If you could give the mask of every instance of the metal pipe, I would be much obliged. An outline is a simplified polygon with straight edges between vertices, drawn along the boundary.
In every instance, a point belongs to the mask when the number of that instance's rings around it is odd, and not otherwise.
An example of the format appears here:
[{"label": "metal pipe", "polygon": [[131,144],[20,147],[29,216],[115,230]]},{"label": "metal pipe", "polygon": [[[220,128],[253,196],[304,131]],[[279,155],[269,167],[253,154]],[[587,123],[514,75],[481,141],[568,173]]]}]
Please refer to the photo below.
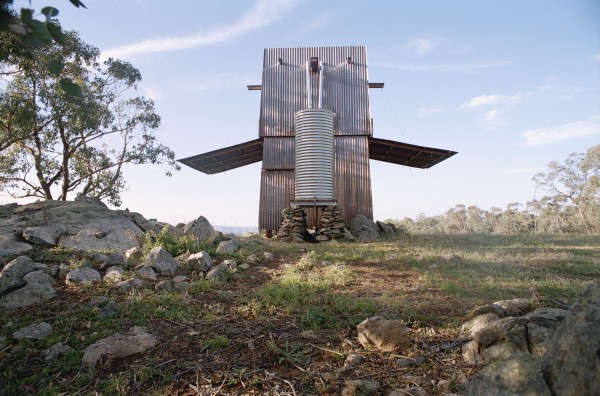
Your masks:
[{"label": "metal pipe", "polygon": [[312,108],[312,101],[310,77],[311,72],[310,71],[310,63],[309,59],[306,63],[306,80],[307,100],[307,107],[308,109]]},{"label": "metal pipe", "polygon": [[323,63],[322,60],[319,64],[319,82],[318,101],[318,109],[322,108],[323,85],[323,72],[324,74],[323,67]]}]

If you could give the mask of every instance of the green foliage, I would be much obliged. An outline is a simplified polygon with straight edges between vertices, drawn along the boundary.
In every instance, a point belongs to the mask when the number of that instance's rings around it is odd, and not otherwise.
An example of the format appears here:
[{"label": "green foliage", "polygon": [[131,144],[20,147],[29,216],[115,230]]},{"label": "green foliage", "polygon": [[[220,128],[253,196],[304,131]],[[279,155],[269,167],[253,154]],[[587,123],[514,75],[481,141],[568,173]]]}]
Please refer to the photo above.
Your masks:
[{"label": "green foliage", "polygon": [[75,32],[62,32],[64,40],[61,45],[53,41],[40,47],[25,44],[19,37],[6,32],[0,32],[0,52],[7,55],[0,67],[10,73],[2,73],[3,99],[0,104],[0,185],[14,198],[32,197],[65,200],[74,194],[97,197],[117,206],[121,204],[120,194],[126,187],[122,168],[129,164],[153,164],[166,166],[165,173],[170,176],[172,169],[179,169],[173,151],[159,142],[154,135],[160,124],[160,117],[155,113],[153,101],[142,97],[135,97],[131,93],[141,79],[139,71],[129,63],[113,59],[100,63],[98,49],[82,41]]},{"label": "green foliage", "polygon": [[304,344],[300,343],[288,343],[286,340],[281,347],[278,346],[272,337],[267,342],[267,347],[274,353],[278,356],[278,364],[287,363],[294,365],[302,365],[305,360],[305,354],[310,351],[306,348]]},{"label": "green foliage", "polygon": [[146,256],[154,247],[161,247],[175,257],[184,253],[192,254],[202,251],[206,251],[209,255],[213,255],[217,252],[215,246],[204,241],[199,241],[198,238],[190,234],[181,236],[175,235],[168,227],[164,227],[159,233],[149,232],[145,233],[145,238],[143,246],[143,252]]},{"label": "green foliage", "polygon": [[218,336],[208,339],[207,339],[203,341],[203,345],[208,348],[215,349],[221,349],[225,348],[229,345],[230,341],[226,336],[222,335],[218,335]]}]

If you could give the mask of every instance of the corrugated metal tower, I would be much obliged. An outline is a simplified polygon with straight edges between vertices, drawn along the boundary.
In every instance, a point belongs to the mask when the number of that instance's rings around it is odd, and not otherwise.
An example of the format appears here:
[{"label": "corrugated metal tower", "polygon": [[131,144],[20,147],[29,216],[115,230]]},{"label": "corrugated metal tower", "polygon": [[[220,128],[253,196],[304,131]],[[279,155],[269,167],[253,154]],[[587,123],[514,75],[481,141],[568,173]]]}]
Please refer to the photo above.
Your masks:
[{"label": "corrugated metal tower", "polygon": [[277,230],[281,223],[281,210],[293,204],[307,207],[309,226],[313,228],[319,206],[337,203],[343,210],[347,224],[358,213],[372,219],[373,215],[369,159],[378,160],[418,168],[428,168],[457,153],[453,151],[418,146],[387,140],[373,138],[368,92],[369,88],[383,88],[383,83],[368,83],[366,51],[364,46],[339,47],[276,48],[265,49],[262,80],[262,85],[249,85],[248,90],[261,90],[259,139],[179,160],[182,163],[207,174],[214,174],[257,162],[262,161],[259,219],[259,230]]}]

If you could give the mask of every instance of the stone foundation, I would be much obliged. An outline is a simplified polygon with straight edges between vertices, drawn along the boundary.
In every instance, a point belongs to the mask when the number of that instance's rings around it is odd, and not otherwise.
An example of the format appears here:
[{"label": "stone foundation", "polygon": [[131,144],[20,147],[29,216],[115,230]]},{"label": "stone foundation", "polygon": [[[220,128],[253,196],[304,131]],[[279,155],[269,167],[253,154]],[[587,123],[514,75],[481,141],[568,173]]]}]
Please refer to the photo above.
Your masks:
[{"label": "stone foundation", "polygon": [[304,242],[310,239],[310,236],[307,230],[307,226],[306,213],[302,208],[298,207],[294,208],[288,207],[282,211],[282,223],[277,233],[277,238],[285,242]]},{"label": "stone foundation", "polygon": [[347,240],[351,241],[355,239],[350,232],[346,229],[344,219],[343,211],[340,206],[327,206],[323,212],[320,223],[321,227],[319,231],[319,235],[316,237],[317,241],[340,240]]}]

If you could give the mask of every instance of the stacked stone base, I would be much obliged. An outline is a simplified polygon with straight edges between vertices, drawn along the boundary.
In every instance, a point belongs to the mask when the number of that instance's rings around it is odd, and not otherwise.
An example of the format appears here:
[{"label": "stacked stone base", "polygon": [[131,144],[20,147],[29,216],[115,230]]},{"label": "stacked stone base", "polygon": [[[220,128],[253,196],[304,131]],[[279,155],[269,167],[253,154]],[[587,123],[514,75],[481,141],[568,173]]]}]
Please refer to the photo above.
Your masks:
[{"label": "stacked stone base", "polygon": [[294,208],[288,207],[282,211],[282,223],[277,233],[277,238],[285,242],[304,242],[310,239],[310,235],[307,230],[307,226],[306,213],[302,208],[298,207]]},{"label": "stacked stone base", "polygon": [[324,210],[321,218],[319,234],[316,238],[317,241],[342,240],[351,241],[355,240],[350,232],[346,229],[343,212],[341,207],[333,205],[334,206],[327,206]]}]

